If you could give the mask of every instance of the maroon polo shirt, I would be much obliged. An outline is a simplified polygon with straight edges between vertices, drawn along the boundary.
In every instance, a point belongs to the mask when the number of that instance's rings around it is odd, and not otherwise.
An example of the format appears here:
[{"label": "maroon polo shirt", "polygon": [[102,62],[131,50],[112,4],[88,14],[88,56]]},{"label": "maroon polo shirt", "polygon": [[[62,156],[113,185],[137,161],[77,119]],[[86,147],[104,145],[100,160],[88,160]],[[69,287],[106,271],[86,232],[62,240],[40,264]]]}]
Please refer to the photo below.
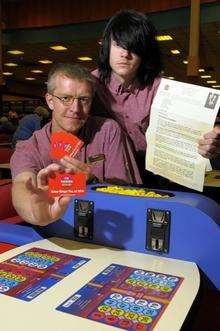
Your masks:
[{"label": "maroon polo shirt", "polygon": [[[88,162],[88,158],[92,156],[96,156],[101,154],[105,154],[105,160],[100,161],[92,166],[92,172],[101,182],[112,182],[117,183],[140,184],[141,182],[140,176],[132,153],[130,147],[127,142],[125,144],[125,137],[120,127],[114,120],[101,118],[102,117],[90,116],[83,128],[79,131],[78,136],[80,139],[84,141],[84,145],[75,157],[77,159],[83,162]],[[15,151],[11,159],[11,166],[12,178],[25,171],[30,171],[36,174],[43,168],[54,162],[50,156],[50,149],[51,123],[47,123],[42,129],[37,131],[27,140],[17,143]]]},{"label": "maroon polo shirt", "polygon": [[[133,143],[136,152],[146,151],[146,142],[145,133],[149,123],[150,109],[155,95],[161,80],[161,78],[156,78],[151,86],[146,86],[142,88],[130,86],[127,88],[123,87],[116,76],[112,73],[110,81],[106,87],[101,84],[97,78],[97,93],[102,103],[97,105],[94,110],[94,114],[107,116],[102,107],[104,106],[108,114],[118,122],[128,135]],[[98,78],[100,73],[96,70],[91,73]]]}]

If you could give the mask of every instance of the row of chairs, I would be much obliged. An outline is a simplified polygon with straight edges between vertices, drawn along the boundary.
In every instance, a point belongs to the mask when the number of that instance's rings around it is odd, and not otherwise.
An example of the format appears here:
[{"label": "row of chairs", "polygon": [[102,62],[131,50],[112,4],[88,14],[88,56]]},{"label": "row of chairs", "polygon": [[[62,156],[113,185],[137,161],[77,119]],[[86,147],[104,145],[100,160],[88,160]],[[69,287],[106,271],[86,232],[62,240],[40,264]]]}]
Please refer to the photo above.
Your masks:
[{"label": "row of chairs", "polygon": [[13,206],[12,201],[11,190],[12,184],[10,179],[4,179],[0,180],[0,222],[4,222],[16,224],[22,222],[21,218],[18,215],[16,211]]},{"label": "row of chairs", "polygon": [[7,163],[11,162],[10,161],[10,159],[14,151],[12,148],[5,146],[1,146],[1,143],[0,146],[0,164]]},{"label": "row of chairs", "polygon": [[[12,204],[11,190],[12,186],[12,182],[10,174],[10,171],[5,172],[4,169],[0,169],[1,176],[0,181],[0,222],[4,222],[13,223],[13,224],[21,222],[21,218],[17,215],[17,213]],[[12,148],[0,146],[0,164],[2,164],[9,163],[11,157],[13,153],[13,149]]]}]

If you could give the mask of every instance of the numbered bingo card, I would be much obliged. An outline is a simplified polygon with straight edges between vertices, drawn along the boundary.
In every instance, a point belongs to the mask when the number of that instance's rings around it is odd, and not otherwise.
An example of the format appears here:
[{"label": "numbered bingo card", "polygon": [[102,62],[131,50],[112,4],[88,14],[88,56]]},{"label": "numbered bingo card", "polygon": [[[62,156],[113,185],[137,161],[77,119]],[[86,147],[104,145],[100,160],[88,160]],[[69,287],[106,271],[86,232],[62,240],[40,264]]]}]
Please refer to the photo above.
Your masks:
[{"label": "numbered bingo card", "polygon": [[112,264],[104,270],[83,287],[64,302],[56,309],[64,312],[120,328],[131,331],[137,330],[146,331],[152,330],[155,325],[172,299],[184,279],[177,276],[159,273],[140,269],[136,269],[118,264]]},{"label": "numbered bingo card", "polygon": [[39,248],[32,248],[24,252],[1,263],[0,264],[0,293],[26,301],[30,301],[48,289],[84,264],[90,260],[87,258],[80,257]]}]

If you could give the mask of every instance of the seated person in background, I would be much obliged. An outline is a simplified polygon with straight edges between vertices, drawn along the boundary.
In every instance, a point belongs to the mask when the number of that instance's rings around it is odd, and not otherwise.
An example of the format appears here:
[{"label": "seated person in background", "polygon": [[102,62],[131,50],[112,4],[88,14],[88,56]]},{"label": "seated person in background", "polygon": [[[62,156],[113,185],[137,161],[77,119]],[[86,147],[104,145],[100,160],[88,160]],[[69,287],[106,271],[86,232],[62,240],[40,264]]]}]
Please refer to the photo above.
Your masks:
[{"label": "seated person in background", "polygon": [[15,118],[11,119],[8,114],[4,114],[0,119],[0,133],[2,133],[6,134],[10,136],[10,141],[11,139],[11,138],[16,129],[17,125],[17,119]]},{"label": "seated person in background", "polygon": [[0,118],[0,124],[2,124],[8,121],[8,119],[7,114],[4,113]]},{"label": "seated person in background", "polygon": [[3,115],[0,119],[0,134],[2,133],[4,134],[8,134],[8,136],[11,132],[11,127],[7,116],[5,115]]},{"label": "seated person in background", "polygon": [[31,137],[33,133],[37,130],[40,130],[46,123],[49,119],[49,111],[45,108],[41,106],[39,106],[35,109],[34,113],[35,112],[34,114],[29,114],[25,116],[20,120],[17,128],[15,132],[14,133],[12,140],[13,146],[15,146],[15,145],[18,141],[25,140]]},{"label": "seated person in background", "polygon": [[[27,140],[16,144],[16,149],[11,159],[11,169],[13,181],[12,192],[12,197],[14,206],[20,216],[28,222],[38,225],[46,225],[58,219],[64,213],[71,197],[60,197],[54,198],[48,197],[48,179],[57,171],[65,171],[71,173],[85,172],[88,181],[95,176],[101,182],[136,184],[140,184],[141,180],[136,165],[133,155],[129,149],[129,144],[124,144],[125,140],[124,135],[119,126],[114,120],[92,116],[90,118],[90,110],[94,93],[94,78],[88,70],[82,66],[69,64],[56,64],[49,73],[48,80],[46,98],[47,103],[52,112],[52,121],[45,125],[42,129],[37,131]],[[57,163],[50,158],[50,150],[51,134],[57,131],[62,131],[74,134],[85,143],[74,158],[65,156]],[[105,159],[93,166],[88,163],[89,157],[99,155],[104,153]]]},{"label": "seated person in background", "polygon": [[10,120],[17,119],[17,121],[19,117],[17,112],[16,111],[12,109],[12,111],[11,109],[8,113],[9,117]]},{"label": "seated person in background", "polygon": [[12,138],[11,131],[11,126],[6,115],[3,115],[0,119],[0,143],[11,143]]},{"label": "seated person in background", "polygon": [[18,113],[14,110],[10,110],[8,113],[8,118],[11,123],[13,126],[13,133],[14,133],[18,125],[19,121],[19,117]]}]

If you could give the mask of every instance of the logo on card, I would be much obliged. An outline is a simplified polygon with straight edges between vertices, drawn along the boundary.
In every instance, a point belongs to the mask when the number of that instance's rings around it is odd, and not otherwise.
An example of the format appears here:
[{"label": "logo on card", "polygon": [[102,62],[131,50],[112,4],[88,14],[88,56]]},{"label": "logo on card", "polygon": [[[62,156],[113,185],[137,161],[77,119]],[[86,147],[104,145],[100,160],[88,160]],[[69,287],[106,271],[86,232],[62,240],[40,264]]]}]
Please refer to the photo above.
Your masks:
[{"label": "logo on card", "polygon": [[68,176],[64,176],[60,181],[61,181],[61,185],[64,186],[71,186],[73,183],[73,178],[72,178]]}]

